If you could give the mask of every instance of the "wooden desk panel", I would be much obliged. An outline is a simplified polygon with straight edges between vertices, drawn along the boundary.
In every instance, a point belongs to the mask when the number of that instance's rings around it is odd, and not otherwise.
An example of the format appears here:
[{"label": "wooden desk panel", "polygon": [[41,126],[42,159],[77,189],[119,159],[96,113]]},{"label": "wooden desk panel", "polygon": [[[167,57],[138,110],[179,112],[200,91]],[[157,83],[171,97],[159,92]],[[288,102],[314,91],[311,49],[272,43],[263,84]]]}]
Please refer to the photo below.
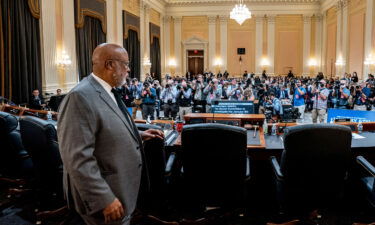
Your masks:
[{"label": "wooden desk panel", "polygon": [[13,115],[18,116],[22,116],[23,112],[24,112],[25,108],[16,106],[13,106],[5,104],[2,108],[1,111],[12,114]]},{"label": "wooden desk panel", "polygon": [[224,120],[229,120],[233,119],[234,120],[239,119],[241,120],[241,124],[242,128],[246,123],[256,123],[260,125],[262,125],[264,121],[265,117],[263,114],[223,114],[203,113],[190,113],[184,116],[184,121],[185,119],[186,123],[190,123],[191,120],[196,119],[202,119],[202,122],[206,123],[208,119],[213,120],[211,119]]}]

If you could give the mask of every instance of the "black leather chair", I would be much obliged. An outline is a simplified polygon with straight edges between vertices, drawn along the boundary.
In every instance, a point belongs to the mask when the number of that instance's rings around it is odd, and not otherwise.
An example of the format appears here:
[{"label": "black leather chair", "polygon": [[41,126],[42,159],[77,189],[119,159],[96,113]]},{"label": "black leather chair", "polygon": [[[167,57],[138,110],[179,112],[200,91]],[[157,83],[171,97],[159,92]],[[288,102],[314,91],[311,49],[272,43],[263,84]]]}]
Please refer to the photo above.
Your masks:
[{"label": "black leather chair", "polygon": [[[144,142],[144,148],[145,160],[148,171],[150,187],[150,189],[147,193],[142,190],[139,197],[143,200],[143,210],[152,211],[158,210],[156,211],[162,210],[163,207],[166,206],[167,193],[168,189],[167,184],[169,181],[169,177],[173,163],[174,163],[175,155],[174,153],[170,154],[167,168],[167,162],[166,160],[167,156],[165,150],[165,145],[164,140],[159,139],[155,138]],[[145,131],[149,129],[153,129],[162,130],[160,126],[149,124],[136,124],[139,131]]]},{"label": "black leather chair", "polygon": [[35,117],[25,116],[20,119],[20,131],[23,143],[31,156],[34,166],[36,174],[36,186],[38,198],[42,209],[45,207],[49,209],[63,206],[62,175],[63,169],[57,141],[57,133],[55,127],[47,121]]},{"label": "black leather chair", "polygon": [[208,123],[204,124],[185,125],[181,134],[182,154],[182,164],[183,184],[185,200],[184,204],[188,206],[188,211],[195,213],[201,213],[208,207],[217,207],[220,209],[230,211],[237,208],[241,208],[245,195],[246,180],[250,178],[250,164],[247,155],[247,134],[246,129],[238,127],[220,124],[213,124]]},{"label": "black leather chair", "polygon": [[23,146],[20,133],[17,130],[18,124],[18,120],[15,116],[5,112],[0,112],[0,151],[0,173],[2,177],[11,178],[21,178],[28,177],[32,172],[33,165],[28,153]]},{"label": "black leather chair", "polygon": [[306,215],[315,210],[335,206],[342,197],[348,174],[352,162],[351,147],[351,129],[345,126],[332,124],[314,124],[312,125],[304,125],[293,127],[289,127],[285,130],[284,137],[284,148],[281,159],[281,164],[278,163],[275,157],[271,157],[271,163],[275,174],[279,201],[281,210],[293,215]]},{"label": "black leather chair", "polygon": [[366,176],[362,177],[361,180],[362,185],[365,191],[368,202],[375,208],[375,167],[362,156],[358,156],[357,158],[357,162],[362,168],[366,172]]}]

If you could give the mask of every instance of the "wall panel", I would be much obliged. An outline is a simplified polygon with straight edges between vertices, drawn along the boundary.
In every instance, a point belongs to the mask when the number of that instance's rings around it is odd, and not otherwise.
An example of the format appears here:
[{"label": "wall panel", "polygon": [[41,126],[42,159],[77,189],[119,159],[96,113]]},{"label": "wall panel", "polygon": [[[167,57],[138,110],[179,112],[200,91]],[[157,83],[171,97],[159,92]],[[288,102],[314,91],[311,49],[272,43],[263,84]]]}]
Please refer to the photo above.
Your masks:
[{"label": "wall panel", "polygon": [[124,10],[133,14],[134,14],[134,15],[139,17],[140,15],[140,0],[123,0],[123,10]]},{"label": "wall panel", "polygon": [[208,41],[208,17],[204,16],[193,16],[191,17],[183,17],[182,22],[182,41],[184,41],[194,36],[195,36],[201,39]]},{"label": "wall panel", "polygon": [[363,67],[364,57],[364,46],[365,24],[366,1],[360,0],[353,0],[349,2],[349,25],[348,23],[349,29],[348,28],[349,36],[349,73],[356,71],[358,75],[362,80]]},{"label": "wall panel", "polygon": [[298,75],[302,75],[303,53],[303,19],[301,15],[284,15],[276,17],[276,28],[275,59],[275,75],[287,74],[289,70],[292,70],[294,74]]},{"label": "wall panel", "polygon": [[[236,76],[241,76],[246,69],[249,72],[255,72],[255,19],[251,19],[244,22],[242,26],[238,25],[236,21],[232,20],[228,20],[228,41],[227,62],[228,64],[227,69],[231,77]],[[246,48],[246,55],[241,55],[242,63],[239,62],[240,55],[237,55],[237,48]]]}]

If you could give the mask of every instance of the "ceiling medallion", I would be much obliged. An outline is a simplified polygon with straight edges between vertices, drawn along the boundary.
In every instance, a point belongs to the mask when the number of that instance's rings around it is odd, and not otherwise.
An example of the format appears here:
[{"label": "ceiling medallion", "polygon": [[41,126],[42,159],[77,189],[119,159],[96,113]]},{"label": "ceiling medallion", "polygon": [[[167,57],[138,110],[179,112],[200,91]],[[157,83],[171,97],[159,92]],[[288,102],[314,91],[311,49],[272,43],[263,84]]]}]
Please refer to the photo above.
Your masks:
[{"label": "ceiling medallion", "polygon": [[251,18],[251,13],[247,7],[243,2],[243,0],[238,0],[238,4],[236,4],[230,13],[230,19],[235,19],[238,24],[242,25],[244,21]]}]

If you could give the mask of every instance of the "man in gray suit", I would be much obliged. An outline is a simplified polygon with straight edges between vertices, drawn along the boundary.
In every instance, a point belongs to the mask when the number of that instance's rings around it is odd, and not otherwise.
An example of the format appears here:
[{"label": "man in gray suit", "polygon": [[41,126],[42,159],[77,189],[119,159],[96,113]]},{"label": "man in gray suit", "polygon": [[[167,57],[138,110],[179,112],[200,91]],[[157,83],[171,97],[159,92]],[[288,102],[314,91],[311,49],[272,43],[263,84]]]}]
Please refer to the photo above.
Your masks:
[{"label": "man in gray suit", "polygon": [[64,190],[70,207],[74,207],[86,223],[91,225],[108,224],[129,224],[131,216],[136,207],[137,200],[141,179],[147,178],[142,170],[142,158],[143,152],[142,140],[147,140],[153,138],[164,138],[163,133],[157,130],[150,130],[139,133],[114,88],[122,86],[125,82],[129,72],[129,62],[128,55],[125,49],[118,45],[105,43],[98,46],[94,51],[92,59],[93,63],[93,73],[72,89],[61,104],[58,125],[58,136],[60,151],[64,166]]}]

